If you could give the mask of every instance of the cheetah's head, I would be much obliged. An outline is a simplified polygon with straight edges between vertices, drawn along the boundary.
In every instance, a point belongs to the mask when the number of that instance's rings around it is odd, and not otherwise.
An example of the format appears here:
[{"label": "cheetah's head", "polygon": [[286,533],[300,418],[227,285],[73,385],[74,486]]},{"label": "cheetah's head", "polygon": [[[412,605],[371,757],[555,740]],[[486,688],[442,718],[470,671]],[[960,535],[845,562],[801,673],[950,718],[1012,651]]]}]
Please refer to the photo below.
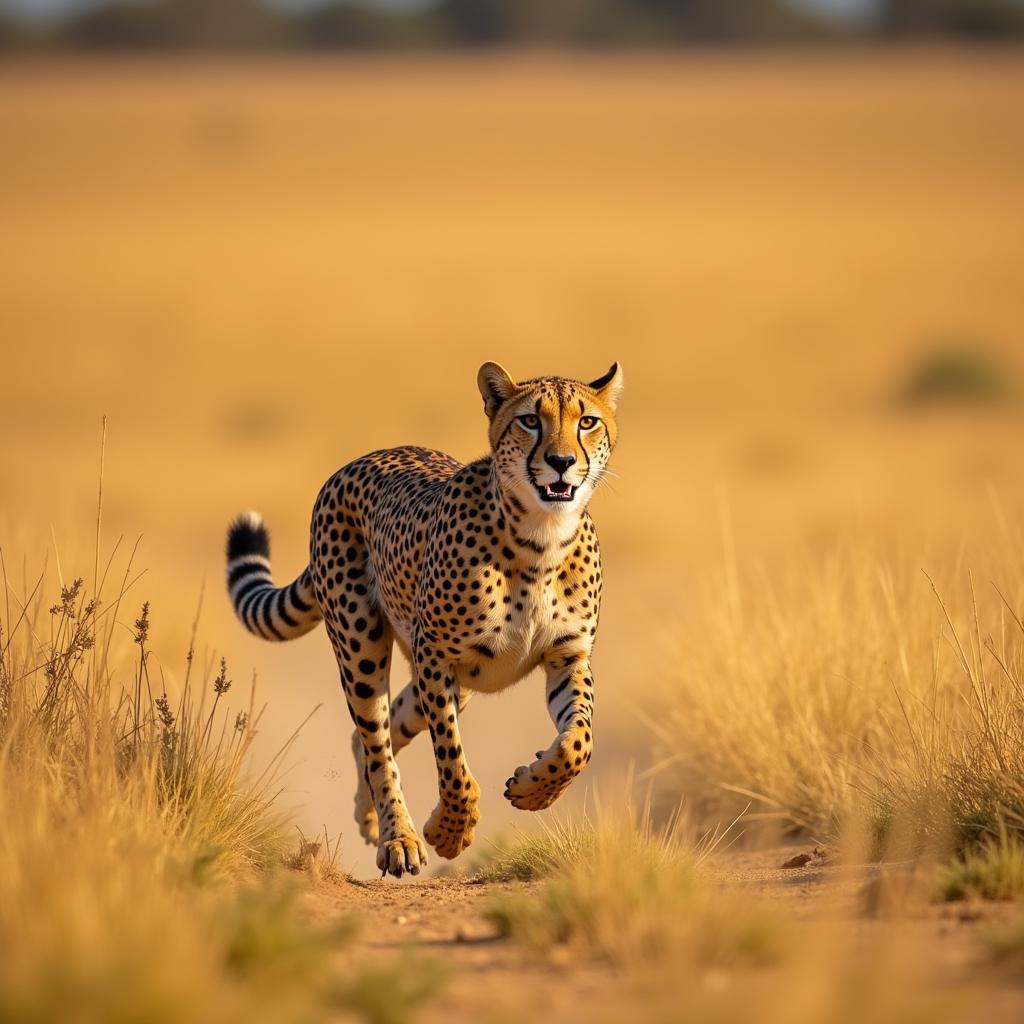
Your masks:
[{"label": "cheetah's head", "polygon": [[584,508],[605,471],[617,438],[616,407],[623,383],[622,368],[615,362],[606,374],[588,384],[560,377],[544,377],[517,383],[498,363],[487,362],[479,370],[478,383],[490,423],[489,437],[502,488],[523,506],[557,515]]}]

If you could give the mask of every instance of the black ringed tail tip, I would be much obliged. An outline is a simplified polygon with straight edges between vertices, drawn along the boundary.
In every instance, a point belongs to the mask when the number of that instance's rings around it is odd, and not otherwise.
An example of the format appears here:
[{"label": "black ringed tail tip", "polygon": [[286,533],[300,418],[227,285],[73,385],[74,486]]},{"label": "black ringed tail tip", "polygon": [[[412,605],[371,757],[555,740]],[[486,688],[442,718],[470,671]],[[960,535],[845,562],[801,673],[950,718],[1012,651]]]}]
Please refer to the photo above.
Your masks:
[{"label": "black ringed tail tip", "polygon": [[226,548],[226,556],[229,563],[248,555],[257,555],[269,560],[270,551],[269,533],[261,517],[256,512],[245,512],[236,518],[229,527]]},{"label": "black ringed tail tip", "polygon": [[270,565],[270,542],[269,533],[261,517],[253,512],[246,512],[235,519],[228,528],[226,544],[226,579],[228,592],[237,616],[249,631],[268,640],[280,641],[293,639],[308,632],[321,621],[322,615],[315,598],[311,576],[307,569],[289,585],[279,588],[274,585]]}]

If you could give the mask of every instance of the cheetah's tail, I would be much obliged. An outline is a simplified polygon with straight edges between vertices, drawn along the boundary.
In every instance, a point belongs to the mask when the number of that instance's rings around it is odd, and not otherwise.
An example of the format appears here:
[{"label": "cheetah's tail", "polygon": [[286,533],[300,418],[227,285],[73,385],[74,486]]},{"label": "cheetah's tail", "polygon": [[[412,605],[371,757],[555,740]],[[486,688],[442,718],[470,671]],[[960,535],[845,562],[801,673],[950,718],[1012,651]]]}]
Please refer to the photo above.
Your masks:
[{"label": "cheetah's tail", "polygon": [[271,577],[269,534],[260,516],[253,512],[245,512],[231,523],[228,530],[226,549],[227,565],[227,587],[237,616],[250,632],[270,641],[284,641],[300,637],[312,629],[322,620],[322,613],[315,599],[311,574],[308,567],[296,580],[286,587],[276,588]]}]

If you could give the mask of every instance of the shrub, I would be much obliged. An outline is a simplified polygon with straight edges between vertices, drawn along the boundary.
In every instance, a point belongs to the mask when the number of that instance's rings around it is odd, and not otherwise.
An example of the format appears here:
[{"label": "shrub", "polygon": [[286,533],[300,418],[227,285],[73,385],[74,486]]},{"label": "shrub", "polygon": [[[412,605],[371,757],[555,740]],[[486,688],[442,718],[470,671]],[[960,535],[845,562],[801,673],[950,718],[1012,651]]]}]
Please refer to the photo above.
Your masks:
[{"label": "shrub", "polygon": [[910,371],[901,391],[901,400],[905,405],[916,406],[930,404],[984,404],[1004,399],[1010,392],[1009,378],[1003,368],[992,358],[974,348],[955,345],[937,349],[924,355]]}]

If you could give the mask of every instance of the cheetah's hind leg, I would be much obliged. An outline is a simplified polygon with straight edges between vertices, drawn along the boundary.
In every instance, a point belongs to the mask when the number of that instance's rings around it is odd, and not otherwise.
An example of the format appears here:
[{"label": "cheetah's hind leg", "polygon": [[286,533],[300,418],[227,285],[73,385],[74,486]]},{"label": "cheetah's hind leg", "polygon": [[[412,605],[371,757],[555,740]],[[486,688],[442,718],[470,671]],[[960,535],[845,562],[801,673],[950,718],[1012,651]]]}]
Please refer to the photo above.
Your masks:
[{"label": "cheetah's hind leg", "polygon": [[367,778],[365,753],[358,729],[352,732],[352,748],[357,774],[354,815],[361,836],[367,844],[376,847],[379,839],[379,825],[377,813]]},{"label": "cheetah's hind leg", "polygon": [[[410,681],[390,704],[390,732],[393,752],[395,756],[426,727],[426,721],[419,704],[414,685]],[[357,772],[357,784],[354,816],[361,835],[368,845],[377,846],[379,839],[379,824],[366,770],[365,752],[358,730],[354,730],[352,740],[352,746]],[[460,711],[468,702],[468,693],[460,701]]]}]

